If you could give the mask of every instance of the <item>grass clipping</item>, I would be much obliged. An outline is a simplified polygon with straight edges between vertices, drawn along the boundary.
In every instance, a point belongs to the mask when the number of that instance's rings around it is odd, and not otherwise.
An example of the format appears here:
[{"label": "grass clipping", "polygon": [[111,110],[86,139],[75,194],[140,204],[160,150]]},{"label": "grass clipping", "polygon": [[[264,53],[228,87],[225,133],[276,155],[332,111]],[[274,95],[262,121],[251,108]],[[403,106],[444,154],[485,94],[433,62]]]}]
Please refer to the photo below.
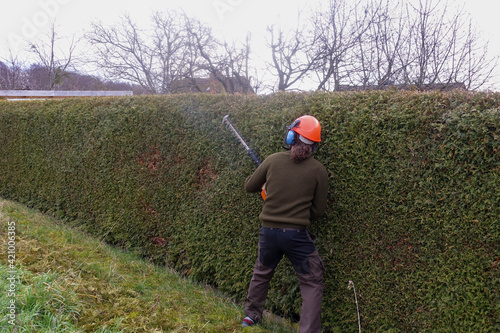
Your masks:
[{"label": "grass clipping", "polygon": [[[174,272],[148,263],[131,254],[115,249],[72,229],[45,215],[8,201],[0,200],[1,249],[7,248],[8,240],[3,231],[8,229],[9,222],[15,226],[15,268],[9,267],[11,263],[4,254],[0,259],[0,276],[7,276],[8,272],[16,271],[16,321],[15,326],[8,322],[4,313],[0,327],[1,332],[38,332],[42,331],[61,332],[239,332],[242,308],[208,288],[184,279]],[[250,328],[251,332],[290,332],[292,328],[274,323],[266,323],[258,328]],[[9,303],[6,291],[0,294],[0,305],[5,312]],[[9,281],[0,279],[0,289],[7,290]]]}]

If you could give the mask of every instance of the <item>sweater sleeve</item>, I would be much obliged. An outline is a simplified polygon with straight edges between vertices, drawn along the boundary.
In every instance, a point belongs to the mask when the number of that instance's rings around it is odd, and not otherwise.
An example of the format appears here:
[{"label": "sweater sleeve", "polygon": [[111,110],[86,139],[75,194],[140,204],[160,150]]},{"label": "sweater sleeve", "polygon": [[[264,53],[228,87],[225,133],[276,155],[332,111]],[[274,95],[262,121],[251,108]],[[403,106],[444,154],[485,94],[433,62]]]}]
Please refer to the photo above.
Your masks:
[{"label": "sweater sleeve", "polygon": [[262,186],[266,183],[267,165],[267,163],[265,159],[254,172],[253,174],[248,177],[247,178],[245,182],[245,190],[248,192],[259,192],[262,190]]}]

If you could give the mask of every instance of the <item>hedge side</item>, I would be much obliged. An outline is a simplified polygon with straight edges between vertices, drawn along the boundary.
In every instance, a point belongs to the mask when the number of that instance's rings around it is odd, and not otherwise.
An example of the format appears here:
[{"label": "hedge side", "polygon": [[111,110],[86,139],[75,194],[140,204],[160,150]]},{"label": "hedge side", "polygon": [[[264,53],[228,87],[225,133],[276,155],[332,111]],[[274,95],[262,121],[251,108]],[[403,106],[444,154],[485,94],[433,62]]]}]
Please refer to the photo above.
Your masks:
[{"label": "hedge side", "polygon": [[[353,291],[347,288],[349,280],[355,283],[363,330],[379,332],[472,331],[491,332],[499,330],[500,190],[500,94],[391,92],[287,94],[256,96],[194,95],[18,102],[0,102],[0,195],[49,212],[89,231],[115,245],[140,252],[158,263],[167,263],[186,274],[215,285],[238,300],[244,299],[256,256],[261,198],[244,192],[242,183],[255,167],[222,124],[222,117],[227,113],[263,158],[280,149],[285,127],[301,114],[313,114],[322,122],[324,139],[316,155],[330,172],[329,206],[326,216],[315,222],[311,230],[319,236],[318,245],[326,266],[323,322],[327,332],[356,331],[358,325]],[[300,311],[300,295],[296,278],[290,265],[284,260],[276,273],[267,305],[278,313],[294,316]]]}]

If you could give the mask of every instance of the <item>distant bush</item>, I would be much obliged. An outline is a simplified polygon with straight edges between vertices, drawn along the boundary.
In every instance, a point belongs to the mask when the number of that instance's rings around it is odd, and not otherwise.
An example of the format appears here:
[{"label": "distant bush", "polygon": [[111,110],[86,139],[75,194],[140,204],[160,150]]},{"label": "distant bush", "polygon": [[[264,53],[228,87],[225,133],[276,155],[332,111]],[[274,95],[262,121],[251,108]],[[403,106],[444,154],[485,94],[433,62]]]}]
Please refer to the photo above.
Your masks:
[{"label": "distant bush", "polygon": [[[84,228],[115,245],[139,252],[160,264],[165,263],[188,275],[212,284],[241,301],[245,297],[256,256],[261,202],[260,196],[244,193],[243,180],[254,170],[254,165],[220,121],[228,113],[237,127],[263,157],[280,150],[285,127],[301,114],[314,114],[323,125],[322,142],[315,156],[328,168],[330,176],[329,204],[326,216],[315,222],[311,229],[319,236],[317,244],[326,265],[326,274],[323,316],[325,331],[356,332],[358,325],[353,292],[347,288],[349,281],[355,281],[363,330],[401,332],[450,331],[497,332],[500,300],[498,292],[500,252],[500,94],[482,93],[390,92],[278,94],[267,96],[190,95],[21,102],[0,102],[0,195],[39,208]],[[278,313],[293,316],[300,312],[300,292],[291,266],[284,260],[275,275],[267,306]]]}]

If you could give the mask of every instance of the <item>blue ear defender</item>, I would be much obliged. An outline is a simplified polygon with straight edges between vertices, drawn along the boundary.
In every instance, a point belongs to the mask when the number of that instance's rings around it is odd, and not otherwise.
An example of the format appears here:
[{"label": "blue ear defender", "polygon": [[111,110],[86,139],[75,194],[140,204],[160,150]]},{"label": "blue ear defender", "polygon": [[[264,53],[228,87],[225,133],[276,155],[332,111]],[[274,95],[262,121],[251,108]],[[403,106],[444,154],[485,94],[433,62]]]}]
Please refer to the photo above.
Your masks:
[{"label": "blue ear defender", "polygon": [[293,130],[290,129],[287,134],[286,139],[286,144],[290,146],[295,144],[295,140],[296,134]]},{"label": "blue ear defender", "polygon": [[291,125],[287,127],[287,131],[282,144],[282,147],[287,150],[290,150],[291,146],[295,144],[297,139],[297,133],[293,130],[294,128],[299,126],[300,122],[300,119],[296,119]]},{"label": "blue ear defender", "polygon": [[292,130],[294,129],[292,128],[298,127],[300,123],[300,119],[296,119],[291,125],[287,127],[288,130],[285,141],[288,146],[294,145],[296,141],[296,132]]}]

